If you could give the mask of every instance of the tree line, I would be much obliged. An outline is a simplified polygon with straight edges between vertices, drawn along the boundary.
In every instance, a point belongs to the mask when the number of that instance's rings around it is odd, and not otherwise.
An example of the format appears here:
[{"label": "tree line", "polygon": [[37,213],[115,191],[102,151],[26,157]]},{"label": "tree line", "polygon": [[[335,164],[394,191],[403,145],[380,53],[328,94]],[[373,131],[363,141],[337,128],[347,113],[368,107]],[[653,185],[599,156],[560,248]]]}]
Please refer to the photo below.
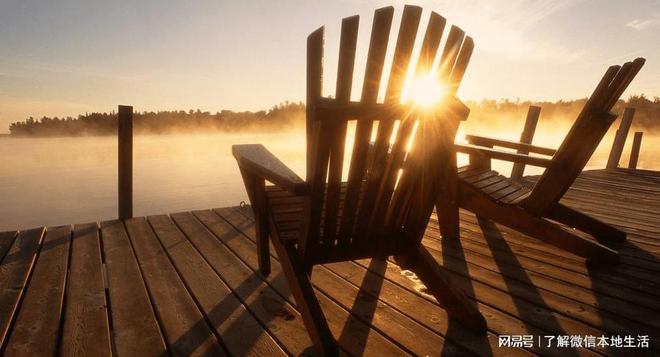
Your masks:
[{"label": "tree line", "polygon": [[[236,112],[229,110],[223,110],[215,113],[203,112],[199,110],[180,111],[134,112],[134,132],[139,133],[164,134],[183,132],[216,131],[230,132],[252,130],[280,130],[304,122],[305,105],[301,102],[287,102],[273,106],[270,110]],[[12,123],[9,128],[11,136],[69,136],[92,135],[116,135],[117,115],[114,111],[110,113],[88,113],[74,117],[59,118],[44,117],[40,119],[29,118],[23,121]],[[523,121],[529,105],[541,106],[541,120],[575,120],[587,99],[561,100],[554,102],[536,102],[504,99],[498,100],[466,101],[466,105],[471,108],[470,120],[497,120],[501,118]],[[651,130],[660,130],[660,97],[655,97],[651,100],[642,94],[630,96],[627,100],[619,100],[612,111],[621,115],[625,107],[634,107],[636,111],[633,125]]]},{"label": "tree line", "polygon": [[[245,130],[261,129],[268,130],[277,130],[302,121],[304,117],[305,107],[302,102],[287,102],[273,106],[270,110],[236,112],[229,110],[224,110],[214,113],[198,110],[180,111],[146,111],[133,113],[133,124],[134,132],[140,134],[164,134],[184,132],[217,131],[231,132]],[[117,126],[117,113],[113,111],[109,113],[88,113],[79,115],[75,117],[44,117],[37,119],[32,117],[9,125],[10,136],[35,136],[39,137],[56,136],[115,135]]]},{"label": "tree line", "polygon": [[[504,116],[508,119],[514,119],[520,121],[524,120],[529,106],[533,105],[541,107],[540,121],[574,120],[585,105],[587,98],[574,100],[561,100],[554,102],[543,102],[500,100],[483,100],[479,102],[471,101],[467,101],[466,105],[472,109],[468,121],[475,117],[484,120],[488,120],[488,118],[500,118]],[[660,131],[660,97],[655,97],[651,100],[643,94],[630,96],[627,100],[619,100],[615,105],[611,111],[616,114],[622,115],[625,108],[630,107],[635,108],[635,113],[633,123],[634,127],[643,128],[650,131]]]}]

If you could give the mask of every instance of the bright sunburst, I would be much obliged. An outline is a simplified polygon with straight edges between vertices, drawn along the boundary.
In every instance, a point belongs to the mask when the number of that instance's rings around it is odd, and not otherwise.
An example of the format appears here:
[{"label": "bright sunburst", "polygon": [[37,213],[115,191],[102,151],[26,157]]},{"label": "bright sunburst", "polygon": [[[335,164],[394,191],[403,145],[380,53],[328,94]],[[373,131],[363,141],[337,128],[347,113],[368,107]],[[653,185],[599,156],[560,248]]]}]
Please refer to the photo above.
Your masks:
[{"label": "bright sunburst", "polygon": [[411,82],[410,93],[410,98],[418,105],[425,108],[430,108],[440,101],[445,94],[445,89],[438,79],[436,73],[430,73],[418,77]]}]

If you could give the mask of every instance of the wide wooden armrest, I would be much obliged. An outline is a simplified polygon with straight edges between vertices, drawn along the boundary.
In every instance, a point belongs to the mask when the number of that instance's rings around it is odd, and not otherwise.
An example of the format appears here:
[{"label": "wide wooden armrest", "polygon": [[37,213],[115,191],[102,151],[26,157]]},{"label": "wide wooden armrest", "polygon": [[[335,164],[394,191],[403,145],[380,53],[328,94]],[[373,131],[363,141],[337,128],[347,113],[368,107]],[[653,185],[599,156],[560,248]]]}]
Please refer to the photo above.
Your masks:
[{"label": "wide wooden armrest", "polygon": [[502,147],[519,150],[523,150],[528,152],[533,153],[550,156],[554,155],[556,151],[555,149],[537,146],[535,145],[518,142],[488,137],[473,135],[466,135],[466,139],[469,143],[477,145],[484,145],[491,146]]},{"label": "wide wooden armrest", "polygon": [[305,195],[308,191],[308,184],[283,163],[278,159],[261,144],[244,144],[242,145],[232,145],[232,154],[236,159],[240,168],[268,181],[296,195]]},{"label": "wide wooden armrest", "polygon": [[526,155],[513,152],[505,151],[469,144],[456,143],[454,145],[457,152],[480,156],[484,156],[489,158],[514,162],[522,163],[534,166],[543,167],[547,168],[551,166],[553,162],[551,159]]}]

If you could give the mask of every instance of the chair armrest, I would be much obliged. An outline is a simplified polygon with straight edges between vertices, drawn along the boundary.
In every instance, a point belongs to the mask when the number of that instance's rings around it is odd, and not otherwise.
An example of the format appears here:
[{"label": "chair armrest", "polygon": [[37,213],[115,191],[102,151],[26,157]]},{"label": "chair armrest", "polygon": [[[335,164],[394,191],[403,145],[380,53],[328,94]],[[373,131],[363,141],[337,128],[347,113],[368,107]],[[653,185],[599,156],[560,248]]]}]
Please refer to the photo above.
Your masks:
[{"label": "chair armrest", "polygon": [[308,184],[271,153],[262,144],[245,144],[243,145],[232,145],[232,154],[236,159],[241,170],[245,170],[282,188],[296,195],[305,195],[308,191]]},{"label": "chair armrest", "polygon": [[506,140],[474,135],[466,135],[466,139],[469,143],[477,145],[484,145],[502,147],[513,149],[526,151],[530,153],[534,153],[543,155],[552,156],[555,154],[556,150],[554,149],[537,146],[529,144]]},{"label": "chair armrest", "polygon": [[455,143],[454,145],[457,152],[480,156],[484,156],[489,158],[522,163],[535,166],[548,168],[553,164],[553,160],[545,158],[532,156],[505,151],[502,151],[490,148],[475,145]]}]

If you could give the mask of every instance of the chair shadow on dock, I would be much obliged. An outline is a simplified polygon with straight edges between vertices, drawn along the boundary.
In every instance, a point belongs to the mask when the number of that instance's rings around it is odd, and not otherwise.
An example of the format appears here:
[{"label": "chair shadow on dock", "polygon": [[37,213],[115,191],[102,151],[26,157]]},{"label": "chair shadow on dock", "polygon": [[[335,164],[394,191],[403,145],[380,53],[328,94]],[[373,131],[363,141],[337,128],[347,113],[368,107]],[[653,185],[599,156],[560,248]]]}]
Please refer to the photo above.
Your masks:
[{"label": "chair shadow on dock", "polygon": [[[192,340],[200,340],[199,335],[204,336],[206,327],[209,326],[215,331],[219,328],[218,324],[212,321],[221,321],[223,322],[232,317],[231,315],[245,306],[250,310],[255,309],[254,304],[256,303],[264,305],[268,304],[267,310],[275,311],[272,317],[281,317],[285,319],[292,319],[296,317],[286,308],[284,299],[269,299],[265,297],[257,302],[249,303],[245,301],[240,301],[231,296],[227,296],[216,304],[211,311],[206,312],[203,319],[200,320],[184,334],[180,336],[177,340],[169,342],[172,349],[176,351],[178,346],[189,343]],[[242,341],[240,345],[244,349],[232,350],[231,353],[238,355],[248,355],[252,350],[253,346],[263,331],[255,330],[248,330],[240,326],[243,320],[234,317],[232,324],[223,328],[227,331],[237,329],[242,331],[241,337]],[[237,294],[243,294],[250,295],[256,291],[259,285],[251,283],[252,280],[259,280],[262,278],[255,272],[240,285],[235,290]],[[193,346],[187,345],[181,349],[187,351],[195,351],[200,346]],[[212,355],[212,350],[204,351],[200,355]],[[220,342],[223,337],[213,333]],[[240,314],[250,314],[250,312],[243,310]],[[169,356],[169,352],[161,354],[162,357]],[[272,321],[263,321],[264,325]],[[273,279],[278,279],[280,274]],[[207,337],[212,337],[207,332]]]},{"label": "chair shadow on dock", "polygon": [[[378,259],[372,259],[369,264],[368,270],[372,272],[365,275],[359,287],[359,291],[349,311],[354,316],[359,316],[363,318],[365,323],[372,325],[374,316],[378,306],[378,300],[384,281],[384,275],[387,265],[386,261]],[[342,330],[341,334],[337,339],[340,345],[345,345],[348,341],[349,335],[353,335],[353,339],[350,343],[355,345],[356,350],[360,352],[359,355],[363,354],[365,350],[369,331],[367,330],[358,330],[352,329],[347,323]]]},{"label": "chair shadow on dock", "polygon": [[[500,276],[503,281],[521,319],[529,333],[538,336],[542,334],[555,336],[562,335],[569,335],[558,321],[559,316],[546,304],[536,285],[531,281],[526,270],[521,264],[518,258],[505,239],[496,224],[489,220],[478,217],[476,218],[486,243],[492,254],[497,271],[501,272]],[[573,350],[562,351],[565,356],[579,356],[577,352]],[[540,330],[532,321],[543,321],[544,329]],[[524,293],[514,294],[516,290],[520,291],[524,288]],[[524,298],[519,296],[524,294]]]},{"label": "chair shadow on dock", "polygon": [[[587,261],[585,265],[597,306],[603,330],[612,331],[611,336],[632,336],[636,338],[643,336],[649,336],[648,345],[652,348],[658,349],[659,345],[658,336],[660,336],[660,309],[657,303],[660,292],[660,259],[656,256],[638,246],[634,234],[629,233],[629,240],[619,247],[622,262],[618,265],[612,266],[605,266]],[[620,348],[610,348],[609,352],[613,354],[620,353]],[[615,286],[617,291],[612,291]]]},{"label": "chair shadow on dock", "polygon": [[[467,261],[460,240],[441,239],[443,266],[471,280]],[[453,340],[459,339],[465,335],[464,328],[451,318],[448,322],[448,327],[446,337]],[[482,347],[481,355],[492,356],[492,350],[485,335],[481,338],[474,336],[480,340],[472,342],[478,344]],[[473,299],[477,300],[475,290],[472,281],[469,281],[461,286],[467,295]],[[442,356],[448,355],[443,352]]]}]

